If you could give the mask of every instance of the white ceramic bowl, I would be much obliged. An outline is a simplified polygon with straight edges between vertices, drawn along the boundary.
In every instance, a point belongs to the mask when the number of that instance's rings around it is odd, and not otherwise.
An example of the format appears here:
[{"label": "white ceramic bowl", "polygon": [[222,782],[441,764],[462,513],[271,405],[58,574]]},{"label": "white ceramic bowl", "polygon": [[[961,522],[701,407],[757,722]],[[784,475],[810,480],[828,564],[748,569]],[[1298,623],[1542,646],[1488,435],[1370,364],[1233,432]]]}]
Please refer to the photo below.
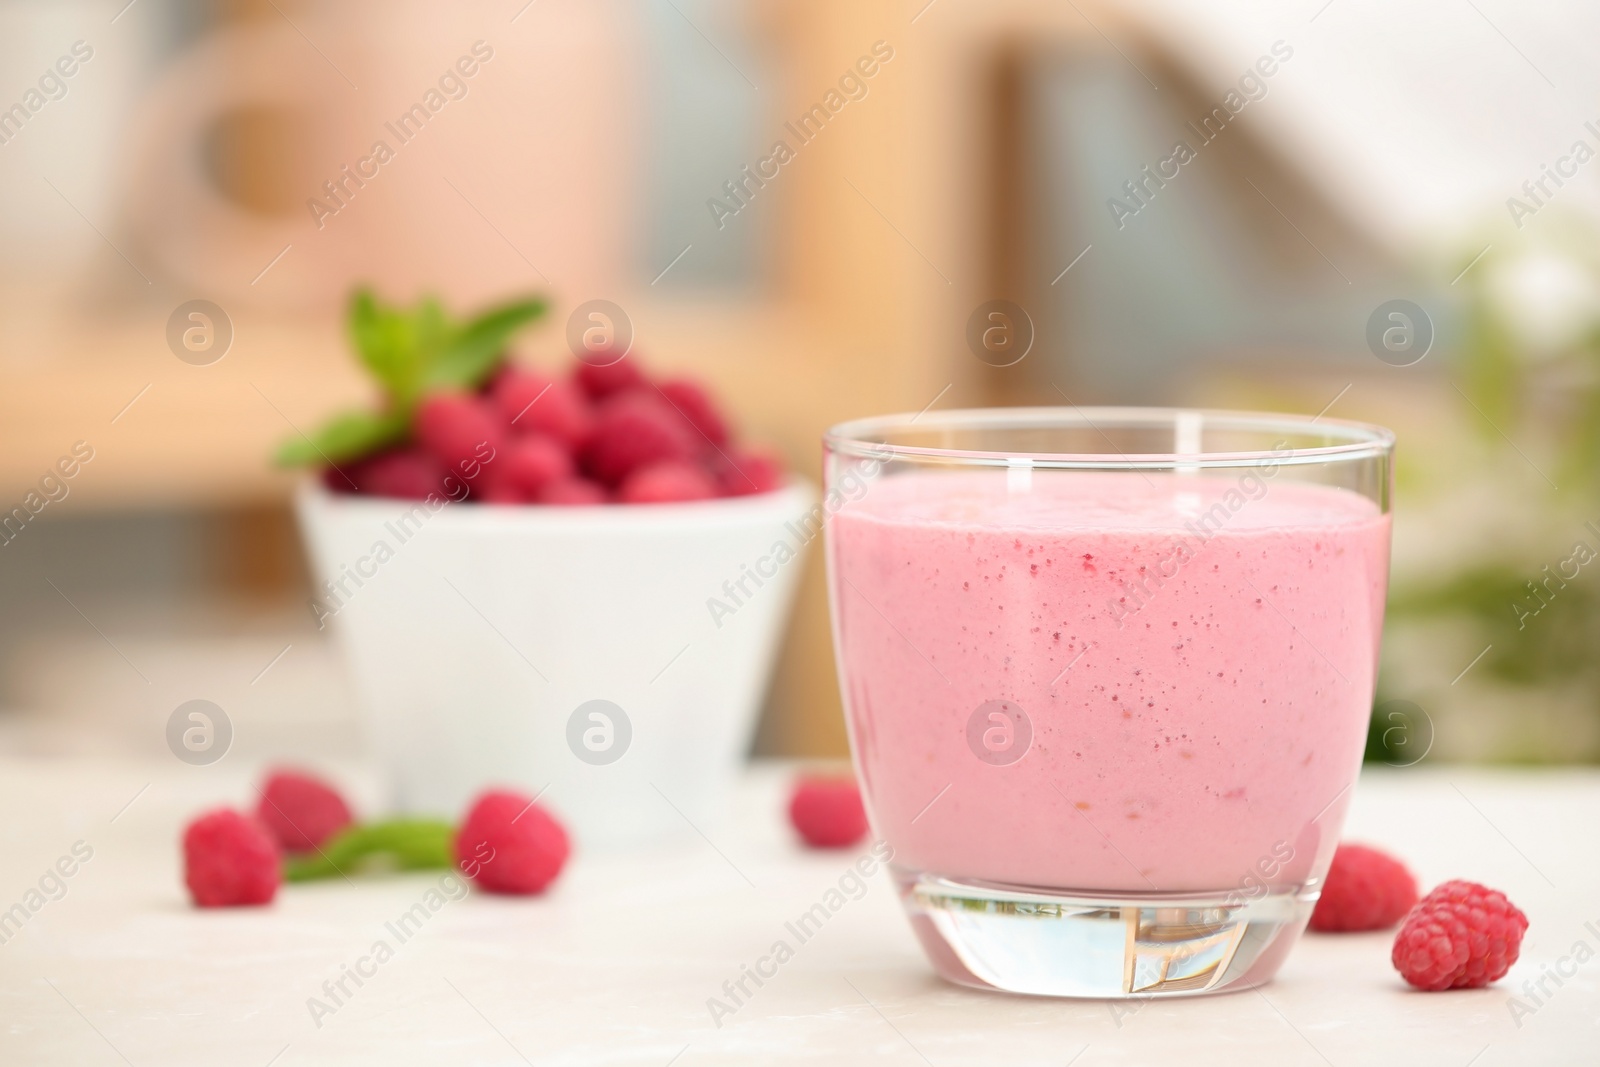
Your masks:
[{"label": "white ceramic bowl", "polygon": [[380,766],[391,776],[397,810],[457,818],[478,790],[501,783],[536,793],[566,821],[580,847],[628,844],[708,831],[718,820],[747,752],[793,597],[805,544],[816,534],[813,487],[798,481],[780,490],[755,496],[682,504],[576,507],[445,505],[331,494],[315,482],[301,487],[296,506],[320,585],[313,610],[342,641]]}]

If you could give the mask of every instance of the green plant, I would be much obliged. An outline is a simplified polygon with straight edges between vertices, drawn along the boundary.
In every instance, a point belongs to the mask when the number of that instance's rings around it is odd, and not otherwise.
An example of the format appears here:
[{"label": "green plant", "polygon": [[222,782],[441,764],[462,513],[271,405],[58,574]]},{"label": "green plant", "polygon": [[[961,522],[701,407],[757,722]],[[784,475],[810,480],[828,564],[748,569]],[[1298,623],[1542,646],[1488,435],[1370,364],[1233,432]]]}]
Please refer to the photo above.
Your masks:
[{"label": "green plant", "polygon": [[[1462,395],[1462,417],[1494,449],[1515,448],[1525,462],[1538,468],[1521,471],[1542,515],[1550,517],[1549,541],[1541,547],[1510,546],[1496,557],[1476,560],[1449,575],[1422,583],[1397,582],[1387,604],[1390,620],[1469,622],[1486,651],[1473,676],[1530,690],[1578,685],[1589,694],[1593,714],[1600,715],[1600,586],[1574,551],[1573,541],[1582,538],[1588,552],[1589,535],[1578,529],[1575,517],[1594,517],[1593,501],[1600,496],[1600,297],[1600,234],[1580,219],[1569,216],[1531,229],[1513,242],[1497,236],[1486,254],[1466,250],[1452,269],[1467,295],[1456,362],[1448,372]],[[1375,717],[1369,733],[1367,760],[1390,758],[1381,740],[1387,724]],[[1566,579],[1549,577],[1559,560]],[[1542,758],[1562,758],[1562,752],[1539,752]],[[1481,477],[1481,470],[1471,469],[1459,477]]]},{"label": "green plant", "polygon": [[454,827],[441,820],[403,818],[349,827],[313,853],[285,858],[284,880],[296,882],[335,877],[374,867],[401,870],[449,868],[452,864],[451,847],[455,832]]},{"label": "green plant", "polygon": [[544,314],[548,306],[541,298],[522,298],[487,310],[464,322],[453,321],[435,297],[423,297],[410,309],[382,303],[369,289],[359,289],[353,294],[348,314],[350,337],[358,357],[383,389],[379,409],[354,409],[335,416],[310,436],[298,435],[284,442],[274,457],[281,466],[298,466],[321,462],[336,463],[358,459],[404,440],[418,402],[431,391],[476,389],[497,367],[511,337],[521,328]]}]

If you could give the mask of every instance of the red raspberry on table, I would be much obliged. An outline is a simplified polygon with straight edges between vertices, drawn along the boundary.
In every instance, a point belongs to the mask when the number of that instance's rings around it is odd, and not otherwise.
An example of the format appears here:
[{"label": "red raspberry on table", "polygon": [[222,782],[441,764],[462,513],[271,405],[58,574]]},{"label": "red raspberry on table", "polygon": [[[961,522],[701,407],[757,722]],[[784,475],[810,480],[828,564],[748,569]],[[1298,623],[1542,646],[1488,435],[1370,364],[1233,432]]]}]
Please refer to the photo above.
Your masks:
[{"label": "red raspberry on table", "polygon": [[225,808],[208,812],[187,825],[183,838],[185,882],[197,907],[214,907],[265,904],[271,902],[281,879],[281,861],[278,847],[267,831],[257,820],[237,811]]},{"label": "red raspberry on table", "polygon": [[594,478],[610,486],[618,486],[634,469],[665,460],[691,458],[696,450],[696,443],[686,422],[662,400],[642,392],[633,392],[607,403],[600,410],[593,435],[583,454],[584,467]]},{"label": "red raspberry on table", "polygon": [[425,398],[419,406],[414,417],[413,431],[419,442],[457,476],[473,476],[491,455],[497,455],[504,445],[506,434],[505,424],[490,401],[476,395],[460,393],[438,393]]},{"label": "red raspberry on table", "polygon": [[611,352],[593,352],[582,358],[573,373],[573,379],[591,399],[600,400],[623,391],[644,386],[647,381],[637,362],[626,356],[618,358]]},{"label": "red raspberry on table", "polygon": [[867,833],[868,824],[859,790],[854,780],[848,777],[802,776],[795,785],[789,806],[790,820],[806,844],[818,848],[842,848],[855,844]]},{"label": "red raspberry on table", "polygon": [[713,478],[696,464],[680,460],[668,460],[636,469],[624,481],[618,493],[618,500],[623,503],[638,504],[680,502],[710,499],[718,495],[717,486]]},{"label": "red raspberry on table", "polygon": [[540,892],[559,874],[570,852],[568,836],[560,823],[530,798],[507,790],[488,790],[476,799],[457,833],[452,848],[458,867],[481,887],[490,892],[509,894],[532,894]]},{"label": "red raspberry on table", "polygon": [[729,438],[729,428],[707,391],[697,383],[684,379],[675,379],[663,382],[659,387],[661,393],[674,408],[694,427],[696,431],[717,446],[725,445]]},{"label": "red raspberry on table", "polygon": [[313,851],[354,822],[350,808],[338,791],[325,781],[302,771],[284,769],[271,772],[261,792],[255,816],[285,852],[294,853]]},{"label": "red raspberry on table", "polygon": [[1407,916],[1395,940],[1390,959],[1407,983],[1424,990],[1437,991],[1452,988],[1480,988],[1503,977],[1518,957],[1528,922],[1526,916],[1499,892],[1472,882],[1457,880],[1444,883],[1426,895]]},{"label": "red raspberry on table", "polygon": [[1349,932],[1388,929],[1401,920],[1417,901],[1418,893],[1415,878],[1400,861],[1377,849],[1357,844],[1340,844],[1337,849],[1310,921],[1310,929],[1323,932]]},{"label": "red raspberry on table", "polygon": [[751,495],[771,491],[781,487],[786,479],[784,465],[771,454],[760,452],[733,452],[725,459],[718,456],[714,462],[716,476],[723,494],[731,496]]},{"label": "red raspberry on table", "polygon": [[551,505],[581,506],[606,504],[610,495],[603,485],[583,478],[575,477],[554,482],[543,488],[535,498],[535,503]]}]

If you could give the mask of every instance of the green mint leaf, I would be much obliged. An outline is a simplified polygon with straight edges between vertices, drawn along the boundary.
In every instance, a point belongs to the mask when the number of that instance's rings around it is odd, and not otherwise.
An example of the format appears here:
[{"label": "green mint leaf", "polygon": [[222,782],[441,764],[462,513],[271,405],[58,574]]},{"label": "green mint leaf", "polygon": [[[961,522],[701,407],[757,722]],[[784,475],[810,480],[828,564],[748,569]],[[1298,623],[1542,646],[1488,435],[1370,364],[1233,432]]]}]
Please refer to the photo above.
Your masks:
[{"label": "green mint leaf", "polygon": [[414,410],[426,391],[438,389],[473,389],[482,384],[497,365],[513,333],[545,312],[545,301],[533,297],[498,306],[462,325],[454,322],[437,298],[425,296],[409,309],[386,304],[366,288],[352,293],[348,316],[349,335],[362,363],[380,384],[386,396],[381,413],[351,411],[336,417],[308,438],[297,434],[279,448],[275,461],[286,467],[353,461],[405,440]]},{"label": "green mint leaf", "polygon": [[426,819],[396,819],[350,827],[313,852],[284,858],[285,881],[296,882],[336,877],[358,873],[364,868],[379,867],[401,870],[442,869],[453,866],[452,843],[455,829],[448,822]]},{"label": "green mint leaf", "polygon": [[383,305],[369,290],[359,290],[352,298],[349,321],[352,340],[363,363],[381,384],[398,407],[406,407],[419,396],[425,382],[427,367],[452,330],[437,300],[424,299],[413,312]]},{"label": "green mint leaf", "polygon": [[522,327],[543,315],[548,307],[543,299],[531,298],[500,306],[478,316],[460,328],[429,362],[424,387],[432,389],[472,389],[480,385],[496,367],[512,336]]},{"label": "green mint leaf", "polygon": [[377,413],[363,410],[353,410],[337,416],[309,437],[298,434],[285,441],[276,454],[276,462],[283,466],[300,466],[319,463],[338,463],[361,458],[403,439],[409,427],[409,412],[394,411]]}]

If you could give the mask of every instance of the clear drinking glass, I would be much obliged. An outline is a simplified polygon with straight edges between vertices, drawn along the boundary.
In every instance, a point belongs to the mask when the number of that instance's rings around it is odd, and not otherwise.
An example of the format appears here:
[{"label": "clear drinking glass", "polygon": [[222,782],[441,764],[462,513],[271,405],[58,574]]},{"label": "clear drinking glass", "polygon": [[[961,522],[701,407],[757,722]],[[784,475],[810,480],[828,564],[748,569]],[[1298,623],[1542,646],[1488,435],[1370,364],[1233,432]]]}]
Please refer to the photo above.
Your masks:
[{"label": "clear drinking glass", "polygon": [[1013,408],[885,416],[836,425],[825,437],[827,551],[835,647],[856,768],[875,832],[893,849],[891,868],[913,926],[937,972],[957,983],[1024,993],[1108,998],[1217,992],[1267,982],[1307,922],[1334,849],[1361,761],[1370,713],[1387,583],[1392,433],[1377,426],[1285,415],[1131,408]]}]

